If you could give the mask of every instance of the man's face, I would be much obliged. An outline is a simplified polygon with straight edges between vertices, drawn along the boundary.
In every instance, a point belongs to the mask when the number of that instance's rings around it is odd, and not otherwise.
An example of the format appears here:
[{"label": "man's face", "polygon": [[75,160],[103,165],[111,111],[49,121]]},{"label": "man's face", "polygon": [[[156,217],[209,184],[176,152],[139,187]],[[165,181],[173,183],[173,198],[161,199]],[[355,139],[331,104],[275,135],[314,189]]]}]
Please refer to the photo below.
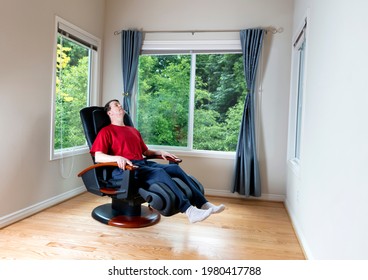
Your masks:
[{"label": "man's face", "polygon": [[112,101],[110,104],[110,111],[108,111],[108,115],[111,117],[122,117],[124,115],[124,111],[121,105],[118,101]]}]

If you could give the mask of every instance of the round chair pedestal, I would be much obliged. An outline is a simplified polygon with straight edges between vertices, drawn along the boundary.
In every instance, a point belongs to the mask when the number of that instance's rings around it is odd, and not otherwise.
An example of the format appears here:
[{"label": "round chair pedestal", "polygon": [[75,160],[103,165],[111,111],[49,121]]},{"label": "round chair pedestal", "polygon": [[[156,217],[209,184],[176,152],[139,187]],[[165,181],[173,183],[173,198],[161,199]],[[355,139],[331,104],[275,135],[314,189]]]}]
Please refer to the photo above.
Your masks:
[{"label": "round chair pedestal", "polygon": [[142,205],[131,206],[131,207],[124,209],[124,211],[119,210],[115,210],[112,203],[106,203],[108,204],[101,205],[95,208],[92,213],[92,217],[98,221],[108,225],[113,226],[125,228],[134,228],[145,227],[153,225],[159,222],[161,216],[159,212],[152,208]]}]

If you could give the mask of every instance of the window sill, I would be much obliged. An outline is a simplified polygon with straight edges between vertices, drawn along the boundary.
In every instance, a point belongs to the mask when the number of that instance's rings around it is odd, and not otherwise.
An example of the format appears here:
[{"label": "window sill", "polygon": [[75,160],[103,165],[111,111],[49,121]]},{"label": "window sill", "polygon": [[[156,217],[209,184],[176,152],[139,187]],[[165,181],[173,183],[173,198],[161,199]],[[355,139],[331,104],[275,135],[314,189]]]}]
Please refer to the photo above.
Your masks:
[{"label": "window sill", "polygon": [[158,150],[162,150],[162,149],[174,154],[179,157],[194,157],[207,158],[226,159],[230,159],[234,160],[235,158],[235,152],[210,151],[202,150],[190,150],[182,149],[178,148],[168,147],[153,146],[149,145],[150,150],[151,149]]},{"label": "window sill", "polygon": [[74,156],[84,154],[89,152],[89,148],[86,146],[81,146],[79,147],[75,147],[67,149],[63,149],[62,151],[58,150],[51,154],[51,160],[56,160],[60,159]]}]

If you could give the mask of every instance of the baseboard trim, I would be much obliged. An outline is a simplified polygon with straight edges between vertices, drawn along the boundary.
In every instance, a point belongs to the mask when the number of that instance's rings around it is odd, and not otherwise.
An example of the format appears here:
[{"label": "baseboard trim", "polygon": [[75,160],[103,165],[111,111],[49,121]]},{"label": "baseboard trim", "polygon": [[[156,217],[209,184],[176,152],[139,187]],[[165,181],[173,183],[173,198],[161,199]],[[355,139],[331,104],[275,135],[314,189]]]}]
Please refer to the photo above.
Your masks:
[{"label": "baseboard trim", "polygon": [[237,194],[239,193],[233,193],[228,191],[209,189],[205,189],[205,195],[211,196],[226,197],[235,198],[254,199],[258,200],[275,201],[283,202],[285,201],[285,197],[284,195],[266,194],[262,194],[261,197],[247,197],[243,195]]},{"label": "baseboard trim", "polygon": [[81,186],[69,191],[53,197],[46,200],[30,206],[0,218],[0,229],[28,217],[45,209],[55,205],[64,201],[80,194],[86,191],[85,187]]},{"label": "baseboard trim", "polygon": [[304,254],[305,258],[308,260],[313,260],[313,257],[306,240],[294,214],[291,208],[287,199],[286,199],[284,203],[286,210],[287,211],[289,216],[296,235]]}]

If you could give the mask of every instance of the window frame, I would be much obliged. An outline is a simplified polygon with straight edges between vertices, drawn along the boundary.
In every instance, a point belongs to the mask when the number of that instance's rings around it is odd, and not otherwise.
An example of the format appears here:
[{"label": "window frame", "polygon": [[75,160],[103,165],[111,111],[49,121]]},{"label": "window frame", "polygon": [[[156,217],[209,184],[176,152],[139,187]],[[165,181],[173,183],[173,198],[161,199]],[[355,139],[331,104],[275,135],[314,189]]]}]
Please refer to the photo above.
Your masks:
[{"label": "window frame", "polygon": [[[189,42],[177,41],[179,42],[171,41],[155,41],[153,45],[154,47],[151,49],[152,42],[144,43],[143,42],[142,55],[165,55],[182,54],[191,55],[191,64],[190,83],[188,119],[188,139],[186,147],[147,144],[148,147],[154,149],[162,149],[174,151],[177,155],[209,157],[228,158],[233,158],[236,152],[237,151],[223,151],[205,150],[193,149],[194,123],[195,99],[195,88],[196,68],[192,66],[196,64],[196,55],[205,54],[242,54],[240,39],[237,40],[224,40],[198,41]],[[137,102],[132,105],[133,109],[133,121],[136,122],[137,114]],[[135,100],[138,101],[138,79],[137,77],[135,86],[136,90]]]},{"label": "window frame", "polygon": [[[100,57],[99,53],[101,45],[101,40],[95,36],[87,32],[75,25],[65,20],[58,16],[55,16],[55,26],[54,37],[53,58],[52,82],[51,115],[50,144],[50,160],[55,160],[73,156],[83,154],[88,152],[89,148],[87,144],[59,150],[54,150],[55,136],[56,101],[56,67],[57,63],[56,59],[58,35],[60,34],[75,42],[86,46],[89,45],[90,58],[89,71],[89,80],[88,91],[89,89],[88,105],[97,104],[99,99],[99,93],[100,61]],[[65,34],[59,33],[59,28],[65,32]]]},{"label": "window frame", "polygon": [[[179,54],[186,54],[191,56],[190,82],[189,102],[188,115],[188,127],[187,146],[175,146],[159,145],[147,144],[150,148],[155,149],[163,149],[170,150],[178,152],[189,152],[192,154],[199,154],[203,155],[205,153],[226,155],[224,154],[234,155],[236,151],[224,151],[206,150],[194,149],[194,126],[195,104],[195,95],[196,87],[195,89],[196,69],[196,61],[197,55],[206,54],[227,54],[231,53],[236,54],[242,54],[241,50],[239,51],[226,51],[222,50],[220,51],[212,50],[204,52],[191,51],[187,53],[180,52]],[[145,55],[170,55],[176,53],[157,52],[157,51],[151,54],[146,52]],[[133,121],[136,122],[137,115],[135,113],[133,116]],[[138,89],[137,93],[136,103],[138,101]],[[135,102],[134,106],[138,106]],[[138,84],[138,78],[136,82]],[[134,113],[136,110],[134,108]]]},{"label": "window frame", "polygon": [[306,87],[306,83],[307,75],[306,71],[307,57],[307,44],[308,46],[307,36],[308,16],[306,16],[303,21],[294,38],[292,48],[292,58],[291,83],[289,117],[288,158],[288,164],[294,172],[299,175],[302,157],[302,145],[303,126],[305,111]]}]

